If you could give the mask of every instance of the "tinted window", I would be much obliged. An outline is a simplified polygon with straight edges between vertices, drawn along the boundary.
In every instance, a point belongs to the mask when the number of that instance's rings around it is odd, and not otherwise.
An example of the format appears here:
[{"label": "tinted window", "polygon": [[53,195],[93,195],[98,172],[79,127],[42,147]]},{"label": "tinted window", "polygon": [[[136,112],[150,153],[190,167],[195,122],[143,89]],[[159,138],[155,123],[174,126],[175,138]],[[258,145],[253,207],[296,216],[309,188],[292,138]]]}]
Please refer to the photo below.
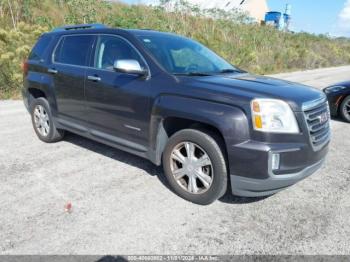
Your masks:
[{"label": "tinted window", "polygon": [[53,36],[46,35],[42,35],[32,50],[29,56],[29,60],[39,60],[44,59],[45,54],[53,38]]},{"label": "tinted window", "polygon": [[198,72],[207,73],[219,73],[228,70],[237,71],[237,69],[206,47],[195,41],[179,36],[168,34],[157,34],[155,35],[140,35],[138,36],[144,45],[167,71],[174,74],[186,74]]},{"label": "tinted window", "polygon": [[130,59],[138,61],[142,67],[146,67],[141,57],[138,53],[128,42],[123,39],[119,37],[111,36],[100,36],[98,42],[95,57],[95,67],[100,69],[104,69],[113,70],[114,61],[119,60]]},{"label": "tinted window", "polygon": [[92,47],[94,36],[88,35],[81,35],[77,36],[67,36],[61,39],[60,43],[57,47],[54,56],[54,61],[59,63],[75,65],[81,66],[85,66],[87,64],[90,48]]}]

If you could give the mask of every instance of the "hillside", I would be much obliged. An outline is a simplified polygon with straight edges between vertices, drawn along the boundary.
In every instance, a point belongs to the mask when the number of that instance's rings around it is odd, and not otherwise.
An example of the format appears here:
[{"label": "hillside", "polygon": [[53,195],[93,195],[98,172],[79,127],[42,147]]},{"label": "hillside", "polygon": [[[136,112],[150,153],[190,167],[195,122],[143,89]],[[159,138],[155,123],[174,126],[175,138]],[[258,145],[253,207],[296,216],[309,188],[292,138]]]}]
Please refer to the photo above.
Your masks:
[{"label": "hillside", "polygon": [[[203,10],[210,9],[217,9],[229,12],[233,10],[238,9],[250,16],[253,19],[258,22],[264,20],[266,12],[270,11],[269,10],[267,0],[225,0],[227,1],[219,0],[186,0],[186,2]],[[180,2],[181,6],[181,0],[173,0],[169,1],[164,1],[165,7],[169,7],[168,9]],[[159,3],[159,0],[143,0],[143,2],[154,4]]]},{"label": "hillside", "polygon": [[96,22],[106,24],[113,27],[136,28],[149,28],[157,30],[175,32],[195,39],[208,46],[232,63],[246,70],[260,74],[343,65],[350,63],[350,41],[346,39],[331,39],[325,36],[317,36],[304,33],[295,34],[279,32],[273,28],[260,26],[245,22],[249,19],[238,13],[228,13],[221,11],[212,11],[217,20],[201,16],[199,10],[187,5],[179,11],[168,13],[161,7],[131,6],[98,0],[22,0],[8,1],[0,0],[0,98],[18,97],[22,79],[20,65],[27,55],[38,36],[56,26],[64,24],[89,23]]}]

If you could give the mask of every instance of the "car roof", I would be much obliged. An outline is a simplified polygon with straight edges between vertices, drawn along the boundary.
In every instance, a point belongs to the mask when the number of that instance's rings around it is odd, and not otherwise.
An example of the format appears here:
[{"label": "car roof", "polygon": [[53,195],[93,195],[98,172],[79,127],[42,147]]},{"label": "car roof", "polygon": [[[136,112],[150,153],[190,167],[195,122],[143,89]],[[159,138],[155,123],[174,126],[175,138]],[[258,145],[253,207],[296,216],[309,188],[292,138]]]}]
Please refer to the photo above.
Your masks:
[{"label": "car roof", "polygon": [[167,32],[163,32],[150,29],[127,29],[124,31],[127,31],[132,34],[135,35],[140,35],[157,36],[176,36],[176,34]]},{"label": "car roof", "polygon": [[54,30],[50,32],[46,33],[48,34],[61,35],[66,35],[83,34],[102,33],[118,33],[127,31],[122,29],[116,28],[99,28],[97,29],[94,28],[90,29],[80,29],[62,30]]}]

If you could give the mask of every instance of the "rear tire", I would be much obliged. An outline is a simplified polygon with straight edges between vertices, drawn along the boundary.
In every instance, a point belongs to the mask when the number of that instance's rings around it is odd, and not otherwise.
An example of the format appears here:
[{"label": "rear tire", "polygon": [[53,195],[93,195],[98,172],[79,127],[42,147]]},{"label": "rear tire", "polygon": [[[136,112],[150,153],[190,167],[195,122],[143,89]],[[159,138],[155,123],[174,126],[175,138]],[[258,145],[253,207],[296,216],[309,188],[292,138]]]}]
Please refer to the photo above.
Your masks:
[{"label": "rear tire", "polygon": [[169,140],[163,153],[163,168],[167,179],[174,192],[183,198],[194,203],[202,205],[207,205],[212,203],[224,195],[227,189],[228,178],[225,158],[224,154],[219,145],[220,143],[216,137],[211,133],[193,129],[185,129],[174,134]]},{"label": "rear tire", "polygon": [[347,96],[343,101],[341,104],[339,109],[341,117],[347,122],[350,122],[350,96]]},{"label": "rear tire", "polygon": [[39,139],[46,143],[50,143],[57,142],[63,139],[65,133],[64,130],[57,129],[54,122],[48,102],[45,98],[41,97],[34,100],[33,101],[30,106],[30,111],[32,120],[32,124],[35,131]]}]

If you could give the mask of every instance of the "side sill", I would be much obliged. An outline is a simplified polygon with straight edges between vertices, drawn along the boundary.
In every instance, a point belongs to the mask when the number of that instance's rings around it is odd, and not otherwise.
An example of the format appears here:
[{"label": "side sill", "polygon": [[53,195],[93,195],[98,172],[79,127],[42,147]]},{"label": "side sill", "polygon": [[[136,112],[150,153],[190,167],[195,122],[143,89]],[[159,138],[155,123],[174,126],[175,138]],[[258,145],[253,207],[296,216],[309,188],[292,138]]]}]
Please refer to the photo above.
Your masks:
[{"label": "side sill", "polygon": [[140,152],[147,152],[147,148],[144,147],[140,145],[115,136],[110,135],[99,131],[93,130],[91,130],[90,133],[92,136],[109,141],[110,142],[123,146],[125,146],[131,148]]}]

